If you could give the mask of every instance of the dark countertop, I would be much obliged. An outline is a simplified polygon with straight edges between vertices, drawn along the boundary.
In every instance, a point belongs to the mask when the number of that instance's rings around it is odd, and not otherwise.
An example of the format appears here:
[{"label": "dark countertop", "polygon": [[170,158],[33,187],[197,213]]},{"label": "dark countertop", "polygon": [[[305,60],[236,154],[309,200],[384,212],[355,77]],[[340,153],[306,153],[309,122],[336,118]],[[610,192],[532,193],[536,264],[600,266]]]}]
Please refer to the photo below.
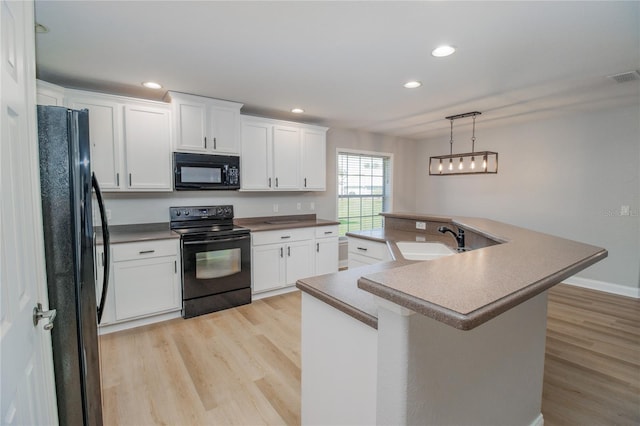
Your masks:
[{"label": "dark countertop", "polygon": [[[352,233],[351,236],[388,242],[397,261],[387,263],[385,270],[373,273],[366,267],[298,281],[299,288],[359,319],[363,312],[373,315],[363,309],[369,304],[365,297],[355,302],[344,295],[359,295],[351,288],[357,285],[352,281],[358,274],[357,288],[462,330],[472,329],[546,290],[607,256],[605,249],[482,218],[444,217],[415,214],[384,214],[388,217],[449,223],[477,233],[502,244],[494,245],[429,261],[411,262],[404,260],[395,245],[397,241],[413,241],[410,236],[424,238],[424,234],[384,229]],[[446,242],[430,234],[426,241]]]},{"label": "dark countertop", "polygon": [[[113,225],[109,226],[110,243],[114,244],[153,240],[170,239],[180,239],[180,235],[170,230],[169,223],[164,223],[139,224],[117,225]],[[96,235],[96,242],[102,245],[102,233],[100,227],[95,227]]]},{"label": "dark countertop", "polygon": [[274,230],[326,226],[338,225],[339,222],[321,219],[317,219],[315,214],[306,214],[304,215],[270,216],[246,218],[238,218],[234,219],[234,223],[239,226],[249,228],[251,232],[257,232]]}]

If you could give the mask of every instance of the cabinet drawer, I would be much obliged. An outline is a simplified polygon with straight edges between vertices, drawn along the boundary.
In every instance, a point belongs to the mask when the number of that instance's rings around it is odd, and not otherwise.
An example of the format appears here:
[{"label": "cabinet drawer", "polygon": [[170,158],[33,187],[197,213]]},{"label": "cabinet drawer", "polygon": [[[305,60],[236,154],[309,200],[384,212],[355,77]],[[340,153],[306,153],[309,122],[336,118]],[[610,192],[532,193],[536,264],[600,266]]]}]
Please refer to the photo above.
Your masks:
[{"label": "cabinet drawer", "polygon": [[330,226],[324,226],[316,227],[315,230],[315,237],[318,238],[323,238],[334,237],[338,236],[338,225],[334,225]]},{"label": "cabinet drawer", "polygon": [[112,254],[114,262],[156,257],[169,256],[177,256],[179,252],[178,244],[179,240],[175,239],[168,240],[155,240],[131,243],[114,244],[112,247]]},{"label": "cabinet drawer", "polygon": [[315,228],[299,228],[295,229],[290,229],[256,232],[252,232],[252,243],[254,246],[258,245],[279,243],[283,243],[313,239],[315,238]]},{"label": "cabinet drawer", "polygon": [[386,243],[367,240],[358,238],[348,237],[348,252],[381,260],[390,260],[391,256]]}]

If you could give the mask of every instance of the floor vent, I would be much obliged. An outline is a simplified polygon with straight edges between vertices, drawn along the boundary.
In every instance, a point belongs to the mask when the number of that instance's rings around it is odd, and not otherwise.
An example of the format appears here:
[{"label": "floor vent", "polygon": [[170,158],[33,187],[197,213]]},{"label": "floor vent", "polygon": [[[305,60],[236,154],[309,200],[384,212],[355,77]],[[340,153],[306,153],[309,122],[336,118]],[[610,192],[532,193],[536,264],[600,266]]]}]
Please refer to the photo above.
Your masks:
[{"label": "floor vent", "polygon": [[618,74],[609,76],[609,78],[613,79],[614,80],[618,83],[624,83],[624,82],[640,80],[640,70],[633,70],[635,71],[631,71]]}]

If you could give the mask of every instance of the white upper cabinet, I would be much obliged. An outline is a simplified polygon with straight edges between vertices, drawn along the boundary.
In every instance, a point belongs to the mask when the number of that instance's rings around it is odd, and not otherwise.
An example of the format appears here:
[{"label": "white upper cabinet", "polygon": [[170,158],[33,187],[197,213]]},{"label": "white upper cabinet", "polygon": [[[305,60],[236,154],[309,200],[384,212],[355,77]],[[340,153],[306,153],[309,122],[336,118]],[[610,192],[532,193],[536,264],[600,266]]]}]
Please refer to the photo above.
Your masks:
[{"label": "white upper cabinet", "polygon": [[319,191],[324,191],[326,188],[326,130],[305,128],[302,129],[301,144],[301,162],[300,177],[301,179],[300,186],[306,190]]},{"label": "white upper cabinet", "polygon": [[69,108],[80,110],[86,108],[89,112],[89,122],[91,166],[95,173],[102,190],[120,190],[121,168],[120,151],[122,142],[120,112],[121,104],[108,99],[84,92],[68,91],[66,102]]},{"label": "white upper cabinet", "polygon": [[169,92],[174,113],[175,127],[175,151],[203,153],[240,154],[240,109],[243,104],[175,92]]},{"label": "white upper cabinet", "polygon": [[242,116],[241,175],[241,191],[325,191],[326,165],[326,134],[327,128],[296,123],[248,116]]},{"label": "white upper cabinet", "polygon": [[36,101],[37,105],[54,106],[63,106],[64,98],[64,88],[41,80],[36,80]]},{"label": "white upper cabinet", "polygon": [[171,107],[164,103],[76,90],[65,90],[65,105],[73,109],[87,109],[89,113],[89,131],[91,150],[91,166],[103,191],[109,192],[132,191],[143,192],[172,191],[171,140]]},{"label": "white upper cabinet", "polygon": [[273,127],[273,173],[275,190],[296,190],[300,189],[299,173],[300,165],[300,139],[301,129],[296,127],[277,125]]},{"label": "white upper cabinet", "polygon": [[124,108],[124,128],[127,169],[127,188],[134,190],[172,190],[172,180],[170,124],[170,110],[166,108],[154,107],[143,104],[127,104]]}]

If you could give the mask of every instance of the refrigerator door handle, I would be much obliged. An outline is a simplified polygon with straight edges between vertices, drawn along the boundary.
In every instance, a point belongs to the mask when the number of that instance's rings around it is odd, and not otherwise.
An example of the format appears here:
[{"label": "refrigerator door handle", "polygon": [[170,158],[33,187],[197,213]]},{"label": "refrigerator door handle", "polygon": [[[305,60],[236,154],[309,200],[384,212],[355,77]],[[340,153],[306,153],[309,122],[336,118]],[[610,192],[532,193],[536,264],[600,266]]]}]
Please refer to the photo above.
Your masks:
[{"label": "refrigerator door handle", "polygon": [[106,300],[109,281],[110,247],[109,229],[108,228],[107,217],[101,192],[99,186],[95,173],[92,173],[92,185],[95,190],[97,200],[100,214],[103,239],[103,281],[101,298],[99,302],[97,312],[98,324],[100,324],[102,317]]}]

